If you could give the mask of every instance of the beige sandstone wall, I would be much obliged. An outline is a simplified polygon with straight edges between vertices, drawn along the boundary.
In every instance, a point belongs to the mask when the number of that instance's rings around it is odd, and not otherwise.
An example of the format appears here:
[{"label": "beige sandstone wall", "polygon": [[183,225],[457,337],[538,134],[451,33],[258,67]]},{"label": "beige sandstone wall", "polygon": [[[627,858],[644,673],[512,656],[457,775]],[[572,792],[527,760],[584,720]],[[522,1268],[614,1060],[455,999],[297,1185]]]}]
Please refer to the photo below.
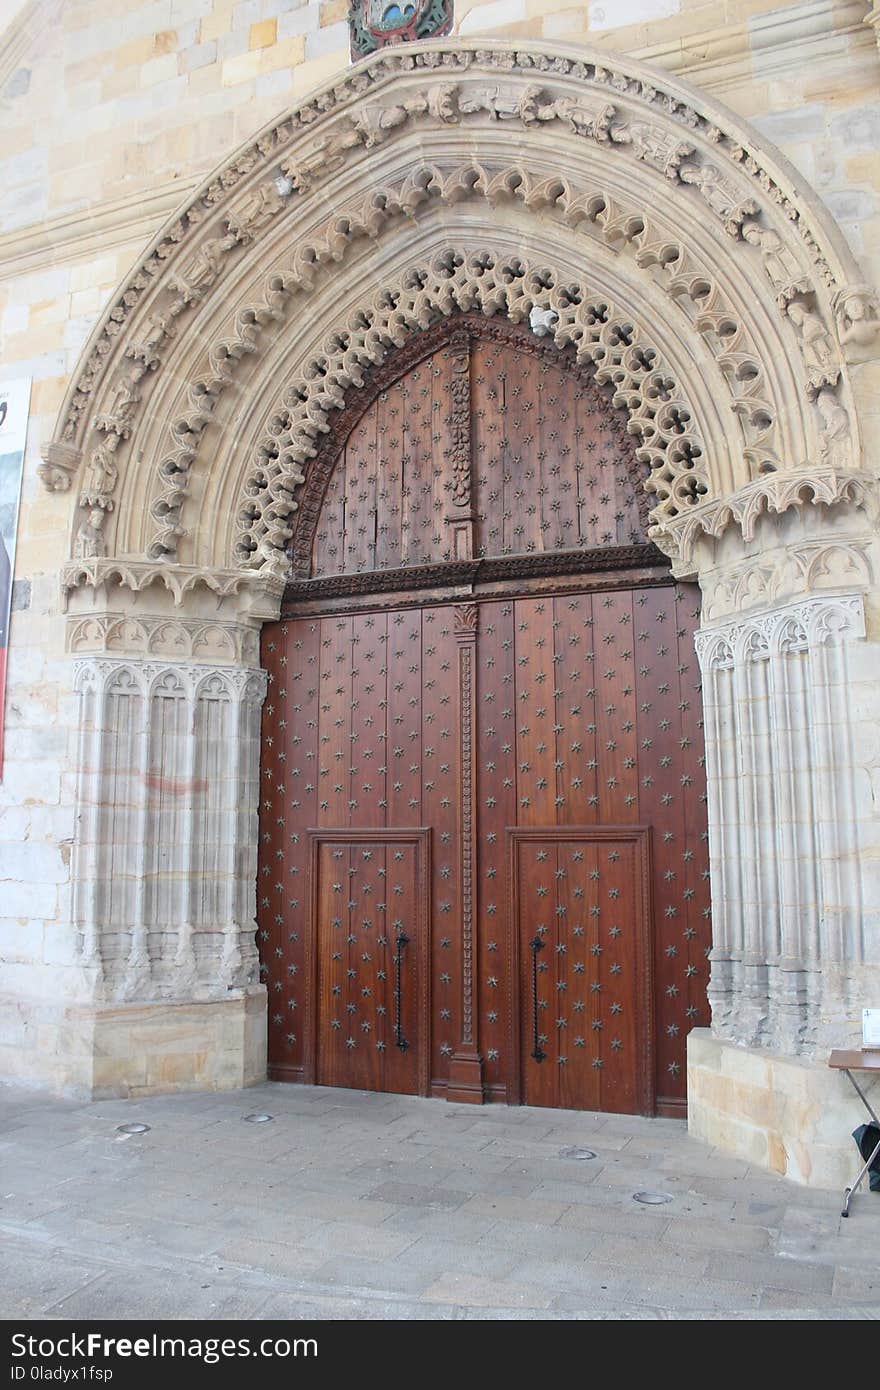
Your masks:
[{"label": "beige sandstone wall", "polygon": [[[38,446],[48,437],[77,357],[111,291],[179,201],[219,160],[277,113],[348,65],[347,0],[153,0],[45,0],[11,8],[15,17],[0,41],[0,353],[3,376],[31,375],[34,385],[19,546],[7,709],[8,737],[0,809],[0,994],[38,1001],[47,988],[76,996],[67,886],[73,823],[74,716],[56,573],[67,552],[73,492],[47,495],[37,480]],[[817,0],[787,5],[758,0],[598,0],[570,6],[556,0],[456,0],[456,33],[589,43],[643,58],[698,84],[750,119],[775,142],[824,198],[848,237],[869,282],[880,283],[880,56],[865,0]],[[36,1074],[38,1010],[14,1004],[0,1023],[0,1039],[22,1076]],[[862,400],[880,400],[876,364],[857,369]],[[58,966],[48,986],[43,962]]]}]

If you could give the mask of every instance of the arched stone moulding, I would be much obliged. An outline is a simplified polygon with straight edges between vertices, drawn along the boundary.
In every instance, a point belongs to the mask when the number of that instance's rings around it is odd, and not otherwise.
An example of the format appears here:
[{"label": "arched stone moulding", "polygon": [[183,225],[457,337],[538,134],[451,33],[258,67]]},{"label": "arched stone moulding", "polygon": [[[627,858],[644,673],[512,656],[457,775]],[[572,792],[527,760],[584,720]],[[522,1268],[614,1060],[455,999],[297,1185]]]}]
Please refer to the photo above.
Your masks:
[{"label": "arched stone moulding", "polygon": [[[870,483],[863,473],[843,358],[874,352],[877,310],[830,218],[799,187],[793,173],[738,120],[682,85],[634,64],[580,51],[449,40],[370,59],[239,151],[158,237],[97,328],[64,407],[43,475],[50,486],[63,487],[86,454],[73,545],[78,558],[100,560],[106,553],[175,558],[176,542],[187,528],[186,487],[224,386],[241,376],[254,389],[248,363],[284,317],[289,300],[313,323],[319,318],[302,298],[359,238],[376,244],[406,216],[418,224],[423,208],[479,199],[493,208],[514,207],[523,222],[561,223],[604,243],[627,268],[634,303],[647,278],[660,282],[706,344],[724,379],[741,439],[729,478],[709,449],[706,486],[661,479],[682,504],[671,517],[668,497],[660,497],[656,536],[684,574],[691,535],[745,522],[760,509],[781,510],[811,500],[861,499]],[[212,557],[212,568],[239,567],[278,569],[284,527],[277,496],[235,551]],[[313,390],[294,455],[324,426],[337,383],[324,398]],[[154,529],[132,546],[131,526],[115,515],[118,501],[139,516],[147,503]],[[162,486],[154,488],[155,449],[143,448],[145,422],[164,431]],[[534,285],[519,297],[519,311],[551,307]],[[259,299],[244,294],[250,266],[264,271]],[[321,359],[298,334],[299,367]],[[284,240],[295,252],[273,267],[272,249]],[[239,479],[253,493],[246,459],[238,458]],[[175,386],[190,380],[182,414]],[[194,358],[208,341],[207,371]],[[590,174],[580,187],[569,169]],[[504,143],[508,158],[491,163]]]}]

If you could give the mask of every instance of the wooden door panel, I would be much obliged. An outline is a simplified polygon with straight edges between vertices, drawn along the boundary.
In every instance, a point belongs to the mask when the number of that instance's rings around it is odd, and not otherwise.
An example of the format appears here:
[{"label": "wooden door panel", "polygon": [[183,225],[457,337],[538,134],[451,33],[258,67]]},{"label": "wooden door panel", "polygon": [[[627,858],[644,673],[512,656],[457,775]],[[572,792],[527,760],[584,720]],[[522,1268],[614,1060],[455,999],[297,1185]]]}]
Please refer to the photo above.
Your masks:
[{"label": "wooden door panel", "polygon": [[425,1093],[427,1086],[427,1058],[430,1051],[427,966],[430,955],[428,899],[428,832],[313,831],[312,836],[312,927],[315,961],[315,1003],[311,1025],[315,1041],[314,1077],[318,1084],[409,1094]]},{"label": "wooden door panel", "polygon": [[519,990],[522,1099],[529,1104],[630,1113],[652,1113],[654,1101],[652,1050],[650,879],[649,833],[642,828],[538,828],[510,832],[512,900],[519,961],[515,990]]}]

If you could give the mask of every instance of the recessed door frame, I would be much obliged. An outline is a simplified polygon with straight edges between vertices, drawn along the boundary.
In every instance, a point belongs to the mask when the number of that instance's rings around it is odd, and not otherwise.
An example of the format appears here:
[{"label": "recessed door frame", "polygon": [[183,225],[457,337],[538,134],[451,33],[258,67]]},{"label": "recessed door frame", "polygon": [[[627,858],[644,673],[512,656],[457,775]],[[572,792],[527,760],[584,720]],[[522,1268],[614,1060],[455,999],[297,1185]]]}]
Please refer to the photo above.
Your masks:
[{"label": "recessed door frame", "polygon": [[419,1095],[430,1095],[431,1038],[430,1033],[430,971],[432,956],[432,931],[430,889],[431,877],[431,827],[390,829],[382,828],[363,829],[349,826],[337,828],[313,827],[308,828],[309,846],[308,917],[304,945],[304,969],[306,977],[303,1036],[304,1040],[303,1083],[318,1085],[319,979],[318,903],[320,848],[326,842],[350,844],[377,843],[413,845],[416,859],[414,940],[418,943],[416,973],[418,993],[417,1008],[417,1082]]},{"label": "recessed door frame", "polygon": [[641,918],[636,939],[636,1007],[640,1021],[636,1087],[640,1115],[656,1114],[656,1095],[653,980],[654,972],[651,855],[651,828],[647,826],[605,826],[507,827],[510,912],[507,937],[509,1007],[508,1015],[510,1067],[509,1078],[509,1103],[524,1103],[523,1066],[522,1056],[523,1030],[522,1020],[524,992],[521,975],[522,963],[519,880],[519,863],[521,847],[529,843],[571,841],[632,843],[635,850],[634,860],[636,877],[635,898],[641,907]]}]

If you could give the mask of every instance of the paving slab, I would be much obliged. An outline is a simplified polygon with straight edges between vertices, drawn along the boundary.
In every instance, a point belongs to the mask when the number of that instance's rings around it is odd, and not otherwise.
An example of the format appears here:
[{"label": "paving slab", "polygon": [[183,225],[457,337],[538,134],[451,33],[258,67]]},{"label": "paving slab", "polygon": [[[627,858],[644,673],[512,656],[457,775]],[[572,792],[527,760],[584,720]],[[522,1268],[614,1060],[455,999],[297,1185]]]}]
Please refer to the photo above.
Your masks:
[{"label": "paving slab", "polygon": [[[839,1218],[840,1193],[808,1190],[734,1161],[689,1136],[681,1121],[520,1108],[455,1106],[436,1100],[267,1083],[244,1091],[86,1103],[10,1094],[2,1124],[0,1214],[5,1256],[0,1274],[0,1316],[8,1318],[271,1318],[569,1320],[872,1318],[880,1304],[880,1197],[861,1195],[848,1222]],[[633,1193],[655,1187],[673,1198],[663,1206],[639,1206]],[[151,1126],[145,1135],[121,1137],[116,1126],[136,1119]],[[577,1162],[562,1152],[569,1147],[592,1148],[597,1159]],[[275,1117],[265,1125],[244,1125],[243,1116],[260,1111]]]}]

